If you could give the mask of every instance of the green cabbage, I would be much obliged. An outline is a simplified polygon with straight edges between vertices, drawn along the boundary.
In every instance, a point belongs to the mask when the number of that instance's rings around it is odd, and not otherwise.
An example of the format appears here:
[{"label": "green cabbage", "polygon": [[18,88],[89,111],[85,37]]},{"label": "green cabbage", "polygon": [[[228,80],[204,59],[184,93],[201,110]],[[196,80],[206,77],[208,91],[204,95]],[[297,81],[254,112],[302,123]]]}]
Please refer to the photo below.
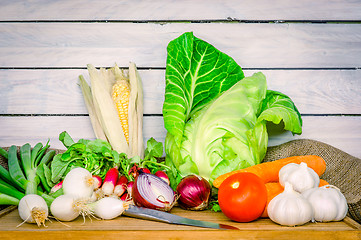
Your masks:
[{"label": "green cabbage", "polygon": [[166,82],[165,97],[163,108],[164,125],[167,131],[165,142],[166,163],[172,167],[174,176],[180,178],[190,174],[197,174],[211,181],[220,175],[227,172],[261,163],[267,151],[268,137],[266,126],[267,120],[276,124],[284,122],[284,129],[297,134],[302,134],[302,122],[301,115],[292,101],[289,97],[279,92],[268,90],[265,76],[261,73],[256,73],[249,77],[245,77],[241,68],[232,58],[221,52],[211,45],[195,37],[192,33],[188,32],[169,43],[166,70]]}]

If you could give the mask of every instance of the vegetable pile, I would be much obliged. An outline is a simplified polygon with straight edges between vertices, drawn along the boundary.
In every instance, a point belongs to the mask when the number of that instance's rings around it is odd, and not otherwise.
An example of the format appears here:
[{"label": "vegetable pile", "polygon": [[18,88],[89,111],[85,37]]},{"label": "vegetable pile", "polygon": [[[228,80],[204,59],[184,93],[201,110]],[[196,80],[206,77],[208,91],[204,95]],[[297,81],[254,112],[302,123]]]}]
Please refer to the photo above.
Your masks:
[{"label": "vegetable pile", "polygon": [[117,67],[96,69],[92,64],[87,65],[92,85],[86,82],[84,76],[79,76],[80,85],[96,138],[95,140],[80,139],[76,143],[66,131],[60,133],[59,139],[67,149],[58,155],[46,145],[39,143],[32,147],[27,143],[20,147],[12,146],[7,151],[0,148],[0,154],[8,160],[8,170],[0,165],[0,205],[18,205],[19,216],[26,222],[44,225],[49,215],[60,221],[72,221],[80,216],[92,216],[102,219],[112,219],[121,215],[130,204],[169,212],[176,205],[188,210],[220,209],[229,219],[240,222],[249,222],[262,217],[268,217],[278,224],[290,226],[301,225],[311,221],[341,221],[347,214],[347,201],[336,186],[332,186],[320,178],[326,169],[326,162],[319,156],[295,156],[270,162],[262,163],[268,147],[267,121],[276,124],[283,123],[284,129],[295,134],[302,134],[302,118],[292,100],[282,93],[268,89],[265,75],[259,72],[245,78],[241,67],[230,57],[203,40],[197,38],[189,31],[169,43],[167,60],[165,98],[163,106],[164,125],[167,131],[165,146],[153,138],[148,139],[144,150],[143,135],[143,90],[142,83],[134,63],[130,63],[127,71]]},{"label": "vegetable pile", "polygon": [[126,208],[130,204],[168,211],[172,208],[176,201],[176,194],[169,185],[169,179],[166,172],[169,168],[160,158],[163,153],[163,144],[152,138],[148,140],[143,159],[138,156],[130,158],[124,153],[119,153],[112,149],[108,142],[100,139],[91,140],[81,139],[75,143],[68,133],[64,131],[59,135],[59,139],[68,149],[62,153],[55,154],[55,150],[49,149],[50,145],[39,143],[32,148],[28,143],[19,148],[14,145],[7,150],[0,148],[0,154],[8,160],[9,170],[0,165],[0,205],[18,205],[19,215],[24,222],[35,223],[39,225],[45,225],[45,221],[51,216],[61,221],[72,221],[80,216],[93,216],[103,219],[110,219],[120,216]]}]

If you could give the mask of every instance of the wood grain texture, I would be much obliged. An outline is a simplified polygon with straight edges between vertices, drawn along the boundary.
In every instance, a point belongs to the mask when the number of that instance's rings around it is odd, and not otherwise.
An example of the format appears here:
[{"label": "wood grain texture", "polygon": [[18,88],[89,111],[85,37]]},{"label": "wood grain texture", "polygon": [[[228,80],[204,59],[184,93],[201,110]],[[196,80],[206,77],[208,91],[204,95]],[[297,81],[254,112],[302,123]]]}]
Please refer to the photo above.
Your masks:
[{"label": "wood grain texture", "polygon": [[359,224],[350,224],[345,221],[325,223],[308,223],[304,225],[296,227],[285,227],[274,223],[269,219],[259,219],[255,221],[247,223],[239,223],[231,221],[220,212],[217,213],[209,211],[187,211],[174,207],[171,212],[174,214],[199,220],[227,224],[237,227],[241,230],[218,231],[214,229],[210,229],[168,224],[125,217],[122,216],[112,220],[94,220],[78,218],[74,221],[65,223],[66,225],[56,221],[48,222],[46,227],[38,227],[34,224],[23,224],[17,228],[21,221],[16,210],[6,215],[1,218],[0,232],[2,239],[46,239],[62,239],[66,238],[83,239],[97,239],[106,237],[108,239],[194,239],[207,237],[213,239],[278,239],[346,239],[360,239]]},{"label": "wood grain texture", "polygon": [[[88,114],[78,84],[78,76],[83,75],[89,81],[89,76],[87,70],[79,69],[31,69],[23,70],[5,69],[0,72],[0,114]],[[279,91],[291,97],[302,114],[356,114],[361,113],[361,70],[245,70],[245,75],[249,76],[256,72],[260,71],[265,74],[269,89]],[[165,75],[165,70],[139,70],[143,82],[144,90],[144,114],[162,114],[162,108],[164,99]]]},{"label": "wood grain texture", "polygon": [[[63,131],[67,131],[76,141],[81,138],[89,139],[93,139],[94,135],[91,127],[89,118],[86,116],[40,116],[18,117],[12,117],[0,116],[0,125],[2,129],[0,132],[0,146],[21,145],[28,142],[33,145],[40,141],[45,143],[49,138],[51,147],[63,149],[65,148],[58,139],[59,134]],[[361,122],[360,117],[354,116],[303,116],[303,134],[294,136],[289,132],[281,132],[276,126],[270,126],[269,145],[273,146],[295,139],[308,138],[324,142],[340,149],[356,157],[361,158],[361,151],[360,147],[361,137]],[[162,117],[144,117],[144,141],[152,137],[159,141],[164,142],[166,131],[164,128]]]},{"label": "wood grain texture", "polygon": [[263,230],[251,231],[247,230],[241,231],[214,231],[210,230],[194,231],[171,231],[173,230],[165,231],[93,231],[67,231],[66,233],[59,231],[50,231],[45,234],[43,232],[35,231],[26,232],[26,234],[20,231],[7,231],[2,233],[2,238],[11,240],[16,239],[31,240],[35,239],[40,240],[57,239],[61,240],[66,239],[96,239],[105,238],[110,240],[127,239],[132,239],[136,240],[143,239],[153,239],[157,240],[168,239],[177,239],[181,240],[192,239],[237,239],[241,240],[260,239],[297,240],[320,239],[336,240],[340,239],[345,240],[357,240],[361,239],[361,233],[354,231],[330,231],[326,230],[322,231],[316,231],[312,230],[308,231],[271,231]]},{"label": "wood grain texture", "polygon": [[31,1],[9,0],[2,0],[0,11],[0,20],[7,21],[30,20],[30,21],[39,20],[111,20],[136,21],[151,20],[155,21],[164,20],[225,20],[229,19],[246,20],[338,20],[360,20],[360,16],[361,6],[359,1],[349,0],[343,0],[342,2],[335,0],[321,0],[317,1],[305,0],[301,1],[283,0],[272,1],[264,0],[245,0],[241,1],[233,0],[221,1],[217,0],[199,1],[184,0],[182,1],[171,0],[173,1],[151,0],[133,1],[129,0],[123,1],[113,0],[109,0],[103,3],[93,0],[87,0],[85,5],[81,0],[52,1],[40,0]]},{"label": "wood grain texture", "polygon": [[139,67],[164,68],[166,61],[166,48],[168,43],[185,32],[193,31],[196,36],[210,43],[223,52],[231,56],[242,68],[357,68],[361,66],[361,24],[269,24],[247,23],[234,24],[216,23],[170,23],[164,24],[150,23],[12,23],[1,23],[0,28],[0,67],[6,68],[19,67],[35,68],[40,67],[84,67],[88,62],[98,66],[111,66],[116,62],[121,66],[128,66],[129,61],[135,62]]}]

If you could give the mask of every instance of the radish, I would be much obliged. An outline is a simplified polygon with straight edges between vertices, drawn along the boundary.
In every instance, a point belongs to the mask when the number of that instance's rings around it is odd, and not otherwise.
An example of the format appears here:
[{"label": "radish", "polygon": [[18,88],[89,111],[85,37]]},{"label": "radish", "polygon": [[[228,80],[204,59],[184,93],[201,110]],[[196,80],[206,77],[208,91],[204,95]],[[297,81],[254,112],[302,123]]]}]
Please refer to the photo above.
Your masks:
[{"label": "radish", "polygon": [[41,196],[34,194],[29,194],[27,195],[26,195],[22,198],[21,199],[19,203],[18,208],[19,215],[24,222],[32,223],[36,223],[38,226],[43,225],[45,226],[45,222],[48,218],[48,207],[45,201]]},{"label": "radish", "polygon": [[128,182],[127,187],[127,192],[129,196],[128,196],[131,200],[132,196],[132,190],[134,183],[134,181],[130,181],[132,182]]},{"label": "radish", "polygon": [[98,217],[109,220],[109,219],[113,219],[121,215],[128,206],[128,203],[125,202],[117,198],[113,197],[105,197],[95,202],[88,205],[91,212],[95,214]]},{"label": "radish", "polygon": [[102,186],[102,191],[103,191],[105,195],[109,195],[113,194],[114,189],[117,182],[119,176],[119,172],[117,168],[112,168],[110,169],[109,169],[105,176],[103,185]]},{"label": "radish", "polygon": [[160,170],[159,170],[154,174],[163,180],[169,185],[170,183],[169,177],[168,176],[164,171]]},{"label": "radish", "polygon": [[104,194],[102,190],[103,189],[98,188],[100,189],[96,189],[93,193],[91,197],[89,198],[89,202],[93,202],[98,200],[106,196]]},{"label": "radish", "polygon": [[119,197],[123,195],[123,193],[127,190],[127,186],[128,180],[123,174],[118,180],[114,189],[114,194]]},{"label": "radish", "polygon": [[52,203],[50,207],[51,214],[57,219],[61,221],[71,221],[77,218],[86,208],[85,202],[82,200],[75,200],[73,196],[69,195],[62,195],[58,197],[52,202]]},{"label": "radish", "polygon": [[76,199],[86,199],[90,198],[93,193],[94,189],[94,179],[92,178],[92,174],[87,170],[84,168],[79,167],[71,170],[65,177],[63,181],[62,187],[65,194],[73,196]]},{"label": "radish", "polygon": [[58,190],[62,188],[62,185],[63,181],[61,181],[55,185],[51,188],[50,193],[54,193]]},{"label": "radish", "polygon": [[102,184],[102,179],[101,177],[97,175],[93,175],[92,177],[94,181],[94,188],[95,190],[100,188]]},{"label": "radish", "polygon": [[124,194],[120,196],[120,200],[125,201],[130,201],[131,199],[130,195],[126,192]]}]

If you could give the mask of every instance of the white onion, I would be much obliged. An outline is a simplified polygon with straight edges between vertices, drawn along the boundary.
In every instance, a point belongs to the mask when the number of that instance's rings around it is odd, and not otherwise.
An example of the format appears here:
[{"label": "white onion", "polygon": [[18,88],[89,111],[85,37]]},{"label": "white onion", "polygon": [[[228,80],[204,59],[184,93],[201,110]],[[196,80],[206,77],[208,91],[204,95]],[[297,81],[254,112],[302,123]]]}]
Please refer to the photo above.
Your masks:
[{"label": "white onion", "polygon": [[124,211],[127,205],[126,203],[119,199],[114,197],[105,197],[93,203],[89,204],[89,208],[91,212],[95,214],[98,217],[109,220],[109,219],[113,219],[121,215]]},{"label": "white onion", "polygon": [[41,196],[34,194],[28,194],[23,197],[20,201],[18,207],[19,216],[20,216],[23,221],[30,223],[35,223],[39,226],[41,225],[45,225],[45,222],[48,218],[48,207],[45,201]]},{"label": "white onion", "polygon": [[61,221],[71,221],[75,219],[79,216],[83,209],[84,205],[82,201],[79,201],[75,200],[73,196],[69,195],[62,195],[58,197],[52,202],[52,203],[50,207],[51,214],[57,219]]},{"label": "white onion", "polygon": [[65,177],[63,181],[62,187],[63,187],[64,194],[73,196],[76,199],[87,199],[91,197],[93,193],[94,189],[94,179],[92,178],[92,174],[87,170],[84,168],[79,167],[71,170]]}]

